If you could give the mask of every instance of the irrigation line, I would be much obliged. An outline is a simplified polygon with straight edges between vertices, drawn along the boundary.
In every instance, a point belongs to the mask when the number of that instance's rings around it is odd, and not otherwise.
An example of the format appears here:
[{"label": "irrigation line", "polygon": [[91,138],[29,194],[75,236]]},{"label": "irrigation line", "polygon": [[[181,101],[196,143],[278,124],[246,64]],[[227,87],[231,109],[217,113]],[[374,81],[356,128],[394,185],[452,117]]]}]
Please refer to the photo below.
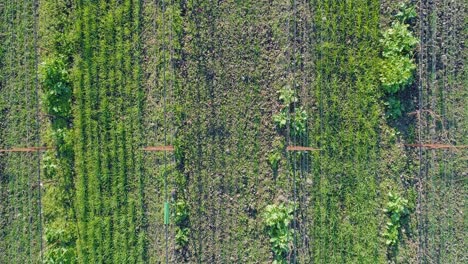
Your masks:
[{"label": "irrigation line", "polygon": [[[173,36],[174,18],[173,19],[174,13],[174,0],[171,0],[170,24],[169,31],[170,29],[169,38],[170,52],[169,56],[171,76],[169,91],[169,97],[171,100],[170,104],[173,110],[174,108],[175,104],[174,95],[174,89],[175,71],[173,62],[174,54]],[[174,145],[174,127],[175,123],[173,111],[171,111],[170,122],[170,141],[171,145]],[[171,160],[174,166],[174,172],[172,172],[171,185],[174,186],[174,178],[176,175],[175,171],[178,169],[175,166],[175,155],[171,154],[172,158]],[[171,255],[175,258],[175,245],[176,244],[172,243]],[[175,242],[175,233],[172,237]],[[168,198],[166,198],[166,202],[169,203]],[[169,218],[171,214],[169,209]],[[167,126],[166,128],[165,130],[167,130]]]},{"label": "irrigation line", "polygon": [[[301,168],[300,173],[301,183],[300,190],[301,210],[300,225],[299,225],[301,240],[301,251],[304,255],[304,260],[307,256],[310,258],[308,243],[308,220],[306,216],[307,214],[306,210],[307,206],[305,206],[307,202],[306,197],[310,197],[309,192],[307,192],[307,185],[310,155],[307,152],[301,160]],[[302,89],[304,96],[305,108],[309,117],[312,113],[310,104],[309,83],[308,74],[306,74],[307,70],[308,60],[309,58],[307,37],[310,33],[307,26],[307,19],[303,18],[305,22],[301,23],[302,35],[300,53],[302,58],[304,58],[301,64],[301,73],[303,77],[302,84]],[[310,130],[309,119],[306,122],[306,135],[302,139],[302,146],[308,146],[309,142],[309,128]],[[301,1],[301,10],[305,13],[304,17],[307,14],[306,1]]]},{"label": "irrigation line", "polygon": [[[163,112],[164,118],[163,122],[164,126],[164,146],[168,145],[167,144],[167,118],[166,105],[167,101],[166,94],[166,50],[165,34],[166,32],[165,13],[166,10],[165,3],[166,0],[162,0],[162,17],[163,39],[163,45],[162,43],[163,49]],[[163,165],[164,171],[164,203],[163,207],[164,213],[164,221],[166,221],[166,204],[168,200],[168,196],[167,191],[168,193],[167,174],[167,153],[168,152],[164,151],[164,167]],[[165,241],[165,263],[168,264],[168,223],[164,223]]]},{"label": "irrigation line", "polygon": [[[419,238],[417,257],[419,263],[424,263],[423,258],[423,246],[422,231],[423,227],[422,216],[423,216],[422,209],[422,164],[422,149],[421,145],[418,149],[419,162],[418,183],[417,209],[419,215],[418,220],[418,232]],[[420,27],[419,34],[420,41],[419,58],[419,69],[418,102],[418,112],[420,113],[423,108],[422,105],[422,94],[423,78],[422,74],[423,60],[423,56],[422,54],[424,42],[423,33],[423,0],[419,0],[419,23]],[[422,129],[421,116],[419,113],[417,123],[418,121],[418,142],[421,142],[422,136]]]},{"label": "irrigation line", "polygon": [[[38,15],[37,11],[38,5],[38,0],[34,0],[33,5],[34,5],[33,9],[34,23],[33,29],[34,35],[34,54],[35,62],[34,60],[35,79],[34,81],[35,85],[36,109],[36,128],[37,134],[36,145],[40,147],[40,140],[41,142],[40,133],[40,109],[39,96],[38,73],[38,20]],[[41,154],[42,153],[38,152],[37,162],[38,188],[38,204],[39,216],[40,252],[40,259],[43,263],[43,247],[42,224],[42,203],[41,170],[41,165],[40,167],[41,159]]]},{"label": "irrigation line", "polygon": [[[441,102],[442,106],[441,109],[442,123],[442,127],[446,127],[446,106],[444,94],[445,87],[446,71],[445,63],[446,62],[442,61],[442,85],[440,88]],[[447,175],[446,166],[447,166],[446,159],[446,151],[442,152],[441,162],[443,167],[442,176],[442,180],[441,189],[442,197],[449,197],[449,194],[446,182]],[[444,212],[442,215],[443,221],[438,222],[442,224],[440,228],[439,258],[439,262],[443,254],[441,254],[441,245],[444,245],[445,239],[446,234],[444,234],[444,226],[447,226],[447,217],[442,206],[441,199],[439,199],[439,211]],[[441,48],[442,56],[445,57],[447,56],[446,49],[444,44],[447,40],[446,31],[444,27],[446,23],[445,18],[446,10],[446,6],[444,1],[443,4],[442,9],[441,39]],[[445,134],[446,130],[442,129],[442,134]],[[447,206],[450,207],[450,205]]]},{"label": "irrigation line", "polygon": [[[431,62],[430,66],[431,70],[430,75],[430,80],[428,88],[428,92],[430,92],[430,97],[429,105],[433,108],[432,111],[437,111],[436,102],[437,79],[436,62],[436,56],[438,44],[435,39],[437,35],[437,4],[432,1],[431,12],[431,16],[429,25],[431,29],[430,41],[431,45],[431,49],[426,50],[431,53]],[[435,208],[437,208],[436,199],[438,196],[438,192],[435,181],[437,177],[436,169],[437,155],[435,151],[431,150],[430,166],[431,170],[429,174],[432,192],[430,193],[432,205],[431,212],[432,219],[428,220],[430,224],[431,236],[432,238],[430,242],[432,248],[429,252],[430,258],[439,262],[436,251],[439,246],[436,242],[436,237],[437,227],[436,222],[440,216],[432,213]],[[431,126],[429,134],[431,141],[437,136],[437,128],[434,120],[431,120]]]},{"label": "irrigation line", "polygon": [[[446,56],[446,63],[444,63],[444,90],[447,84],[446,81],[448,71],[451,77],[453,70],[450,66],[454,64],[453,57],[451,51],[454,46],[454,38],[453,34],[455,31],[453,28],[454,8],[452,8],[447,4],[444,11],[444,15],[449,18],[448,23],[444,24],[449,32],[447,36],[448,47],[445,54]],[[449,193],[448,198],[448,215],[447,220],[448,224],[446,224],[447,230],[446,228],[449,237],[448,241],[455,241],[455,236],[448,230],[451,230],[450,226],[453,226],[454,220],[454,205],[452,205],[452,201],[456,196],[454,195],[455,191],[454,182],[454,173],[453,162],[454,156],[451,151],[449,154],[449,161],[447,162],[450,166],[447,187]],[[453,134],[449,132],[452,128],[451,123],[455,123],[455,113],[452,101],[451,100],[451,95],[453,94],[453,90],[452,84],[448,82],[446,99],[448,97],[451,108],[446,105],[446,113],[448,117],[447,124],[447,133],[450,143],[450,138],[456,136]],[[449,258],[447,259],[449,263],[451,261],[450,256],[452,246],[446,249]],[[453,11],[448,14],[448,10]]]},{"label": "irrigation line", "polygon": [[[297,153],[295,151],[293,154],[293,202],[294,206],[293,217],[293,263],[297,262],[296,261],[297,249],[297,198],[296,167],[296,157]],[[293,64],[292,71],[293,85],[293,89],[298,97],[296,82],[296,63],[297,65],[296,57],[297,47],[296,43],[297,35],[297,23],[296,2],[297,1],[293,0],[293,8],[292,6],[293,12],[293,38],[292,42],[293,46],[293,58],[292,62]],[[293,139],[293,144],[296,145],[298,136],[297,132],[293,132],[295,133]],[[296,106],[297,108],[296,102],[293,102],[295,111],[297,111]]]},{"label": "irrigation line", "polygon": [[[15,81],[15,96],[25,96],[24,82],[21,77],[22,72],[21,61],[24,57],[24,53],[21,52],[21,47],[20,43],[22,30],[22,20],[20,19],[22,6],[19,1],[16,1],[15,24],[16,26],[14,30],[16,36],[16,40],[14,44],[15,51],[18,56],[16,56],[15,61],[13,65],[16,64],[18,75]],[[14,209],[15,213],[14,217],[15,221],[14,224],[14,242],[11,244],[14,245],[15,253],[14,257],[16,262],[20,261],[21,256],[20,252],[21,244],[20,232],[21,228],[21,220],[19,211],[21,206],[21,182],[20,180],[23,176],[23,170],[15,171],[14,178],[15,176],[14,186],[15,194]],[[23,102],[21,98],[17,98],[17,107],[21,108]],[[24,157],[20,155],[19,160],[19,164],[24,164]],[[20,59],[19,54],[23,55]],[[27,128],[27,122],[26,125]]]},{"label": "irrigation line", "polygon": [[[319,239],[319,246],[315,248],[319,250],[313,254],[318,255],[320,263],[322,263],[321,258],[320,258],[323,253],[324,243],[324,239],[322,233],[323,222],[322,215],[322,209],[321,209],[323,202],[322,192],[323,184],[323,162],[324,158],[322,152],[319,152],[319,177],[318,186],[319,190],[318,199],[318,207],[319,217],[317,227],[313,228],[318,230],[317,238],[315,240]],[[323,51],[324,50],[320,49],[318,59],[319,69],[320,80],[318,90],[319,88],[320,103],[319,107],[320,132],[319,130],[320,139],[317,146],[321,149],[323,148],[324,126],[323,122],[324,120],[324,110],[323,112],[324,104],[323,88],[324,82],[323,57]],[[317,25],[320,25],[319,32],[319,43],[320,47],[323,43],[323,34],[324,22],[319,16]],[[319,6],[319,14],[323,16],[324,10],[323,6],[322,1],[318,0]]]},{"label": "irrigation line", "polygon": [[[2,199],[7,198],[0,205],[0,216],[5,219],[4,215],[8,208],[8,189],[4,187],[4,167],[0,167],[1,172],[0,175],[0,198]],[[7,18],[8,5],[8,1],[6,1],[2,7],[1,11],[2,17],[2,21],[0,25],[0,31],[2,43],[7,43],[7,35],[8,29],[5,25],[9,24]],[[5,243],[5,228],[8,224],[8,220],[6,223],[2,224],[0,231],[0,261],[2,261],[7,253]],[[0,79],[0,86],[2,87],[2,91],[6,86],[6,82],[8,74],[8,71],[5,66],[6,62],[4,62],[2,69],[5,77]],[[8,53],[8,47],[5,51],[5,53]],[[5,139],[1,139],[3,145]],[[2,157],[1,163],[2,165],[4,161]],[[3,131],[0,135],[4,136],[3,135]],[[5,91],[3,94],[7,92]],[[6,194],[4,193],[6,190]]]},{"label": "irrigation line", "polygon": [[[316,74],[312,71],[312,67],[315,57],[313,40],[315,36],[314,32],[315,22],[314,17],[315,13],[311,2],[305,0],[304,5],[305,10],[307,10],[310,17],[310,23],[305,22],[306,29],[303,36],[308,36],[307,46],[306,46],[310,56],[309,59],[309,67],[305,67],[305,71],[311,73],[312,75],[311,79],[310,79],[306,88],[310,97],[315,97],[314,91],[315,89],[314,83],[316,79]],[[312,228],[313,231],[314,219],[313,214],[314,202],[313,204],[314,199],[309,198],[310,206],[312,209],[311,217],[307,218],[306,238],[307,238],[305,246],[306,246],[309,259],[310,263],[314,264],[314,250],[313,252],[314,237],[310,232]],[[315,167],[315,158],[311,155],[307,158],[307,163],[306,167],[308,171],[308,175],[312,183],[314,183],[314,171],[311,167]],[[307,197],[312,197],[313,191],[313,185],[309,186],[307,185]],[[309,127],[316,132],[314,124]],[[310,209],[306,211],[306,215],[309,215]],[[307,135],[307,142],[309,142],[309,135]],[[310,107],[312,115],[312,103]],[[317,144],[314,139],[315,144]],[[305,181],[307,182],[307,178]]]},{"label": "irrigation line", "polygon": [[[12,184],[13,206],[13,210],[14,214],[12,217],[12,232],[10,235],[10,239],[13,239],[15,241],[10,241],[11,246],[10,249],[12,248],[16,253],[18,250],[18,245],[19,239],[16,239],[18,235],[19,231],[18,226],[19,221],[18,220],[18,194],[19,190],[18,181],[18,174],[21,174],[21,172],[15,171],[12,175],[13,182]],[[13,43],[11,44],[13,52],[16,53],[18,52],[16,43],[18,38],[17,33],[18,28],[17,23],[17,12],[14,11],[19,9],[18,5],[18,1],[14,1],[15,9],[13,10],[12,19],[13,24],[12,27],[12,33]],[[16,87],[18,79],[13,77],[14,81],[13,86],[13,91],[12,95],[16,97],[14,100],[18,100],[17,96],[19,92],[17,90],[18,88]],[[18,58],[16,57],[11,59],[11,65],[13,69]],[[15,260],[15,262],[19,262],[18,261],[19,254],[15,254],[9,257]],[[19,107],[20,101],[14,101],[16,107]],[[24,163],[23,162],[22,156],[19,157],[20,163]],[[12,253],[10,250],[10,254]]]},{"label": "irrigation line", "polygon": [[[31,242],[32,242],[32,233],[31,210],[31,194],[32,190],[31,179],[32,174],[28,173],[27,177],[27,181],[28,187],[27,195],[28,225],[28,235],[29,241],[27,249],[29,253],[29,261],[32,262],[33,258]],[[26,68],[27,69],[26,74],[26,78],[22,78],[29,81],[25,86],[26,96],[23,98],[26,98],[26,107],[28,110],[31,109],[30,102],[31,102],[30,93],[32,90],[29,90],[29,86],[31,83],[29,82],[30,78],[29,66],[30,66],[27,62],[27,60],[23,60],[23,65],[27,65]],[[28,111],[28,116],[26,120],[27,128],[27,136],[26,140],[28,147],[30,144],[30,133],[31,133],[29,125],[31,121],[30,111]],[[27,41],[25,41],[27,35],[25,31],[23,38],[24,45],[23,48],[24,52],[28,51]],[[28,12],[26,12],[27,8],[23,7],[24,13],[23,17],[27,17]],[[29,159],[28,160],[28,164],[30,164],[32,155],[28,155]],[[24,0],[23,5],[26,6],[26,0]],[[31,57],[27,56],[28,59]]]},{"label": "irrigation line", "polygon": [[[201,122],[200,115],[196,115],[196,123],[195,127],[197,128],[196,133],[197,142],[196,147],[197,154],[196,165],[196,170],[197,191],[198,191],[197,195],[202,195],[203,190],[203,186],[200,181],[201,175],[202,163],[201,159],[203,152],[201,141],[202,140],[200,130]],[[192,11],[194,14],[195,34],[195,38],[196,43],[195,47],[200,47],[200,21],[199,15],[195,12],[199,7],[199,1],[195,1]],[[202,262],[202,237],[199,231],[197,234],[198,243],[195,247],[197,262],[200,263]],[[200,111],[201,107],[201,97],[200,84],[197,79],[196,86],[196,97],[197,111]],[[201,211],[202,203],[202,199],[198,199],[197,204],[197,219],[201,219],[202,209]],[[201,56],[198,57],[197,64],[197,74],[201,74],[200,66],[201,62]],[[196,49],[199,54],[200,50]],[[198,221],[197,224],[201,224]]]}]

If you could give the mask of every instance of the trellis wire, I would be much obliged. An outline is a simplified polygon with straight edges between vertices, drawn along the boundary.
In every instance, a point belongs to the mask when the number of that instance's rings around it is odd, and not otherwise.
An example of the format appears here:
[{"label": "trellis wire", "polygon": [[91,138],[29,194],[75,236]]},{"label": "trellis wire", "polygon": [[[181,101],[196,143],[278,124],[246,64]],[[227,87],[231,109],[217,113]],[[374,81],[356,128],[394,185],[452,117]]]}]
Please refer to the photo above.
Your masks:
[{"label": "trellis wire", "polygon": [[[34,22],[33,26],[34,38],[34,67],[35,73],[34,82],[35,86],[36,106],[36,130],[37,132],[36,145],[39,146],[41,141],[40,134],[40,110],[39,95],[38,72],[38,15],[37,11],[38,7],[38,0],[34,0],[33,5],[34,5],[33,10]],[[43,245],[42,222],[42,207],[41,172],[41,165],[40,167],[41,159],[41,152],[37,152],[37,173],[38,177],[37,181],[38,189],[39,227],[40,240],[39,238],[40,245],[40,259],[43,263]]]},{"label": "trellis wire", "polygon": [[[420,146],[418,149],[419,162],[418,183],[417,208],[417,215],[418,223],[417,228],[419,237],[417,257],[419,263],[423,263],[422,259],[423,255],[422,248],[423,250],[422,243],[423,243],[421,234],[422,228],[422,222],[421,218],[422,212],[421,213],[422,208],[421,203],[422,203],[422,199],[421,195],[422,191],[422,149]],[[418,142],[421,142],[421,117],[420,115],[422,107],[422,54],[423,38],[422,34],[423,30],[422,7],[423,0],[419,0],[419,36],[420,40],[419,58],[419,73],[418,96]]]},{"label": "trellis wire", "polygon": [[[165,14],[166,10],[165,1],[167,0],[162,0],[162,17],[163,39],[163,45],[162,43],[163,49],[163,112],[164,118],[163,122],[164,126],[164,146],[168,145],[167,144],[167,124],[166,99],[167,101],[166,94],[166,47],[165,35],[166,31]],[[168,174],[167,169],[167,153],[168,152],[164,151],[164,183],[164,218],[166,218],[166,204],[168,200],[168,193],[167,195],[168,190],[167,175]],[[167,264],[169,260],[168,243],[168,223],[164,222],[165,242],[165,263]]]}]

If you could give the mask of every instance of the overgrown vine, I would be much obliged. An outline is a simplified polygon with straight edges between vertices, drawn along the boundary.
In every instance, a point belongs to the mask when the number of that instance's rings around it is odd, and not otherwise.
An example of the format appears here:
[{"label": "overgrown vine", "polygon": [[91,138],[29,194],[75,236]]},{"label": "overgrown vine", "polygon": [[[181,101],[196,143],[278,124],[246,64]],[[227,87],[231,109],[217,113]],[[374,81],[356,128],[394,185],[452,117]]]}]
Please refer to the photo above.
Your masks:
[{"label": "overgrown vine", "polygon": [[418,40],[411,31],[409,22],[416,17],[415,7],[403,2],[400,6],[400,11],[395,15],[395,19],[392,23],[391,27],[382,33],[382,37],[380,40],[382,51],[381,55],[382,59],[380,65],[380,80],[382,88],[387,96],[386,107],[387,105],[387,116],[393,119],[399,118],[402,114],[403,108],[401,103],[397,96],[398,92],[402,91],[413,83],[416,66],[413,57],[414,53],[414,49],[418,43]]},{"label": "overgrown vine", "polygon": [[386,228],[383,234],[385,242],[388,247],[389,252],[393,253],[397,251],[401,235],[401,230],[403,225],[407,220],[410,213],[409,209],[408,200],[404,199],[399,195],[391,192],[387,195],[389,200],[386,205],[384,211],[390,219],[386,224]]},{"label": "overgrown vine", "polygon": [[293,219],[294,206],[291,204],[282,204],[275,204],[267,205],[264,214],[264,223],[265,229],[268,235],[272,251],[274,255],[274,264],[285,264],[287,259],[288,253],[290,253],[292,246],[294,230],[290,226]]}]

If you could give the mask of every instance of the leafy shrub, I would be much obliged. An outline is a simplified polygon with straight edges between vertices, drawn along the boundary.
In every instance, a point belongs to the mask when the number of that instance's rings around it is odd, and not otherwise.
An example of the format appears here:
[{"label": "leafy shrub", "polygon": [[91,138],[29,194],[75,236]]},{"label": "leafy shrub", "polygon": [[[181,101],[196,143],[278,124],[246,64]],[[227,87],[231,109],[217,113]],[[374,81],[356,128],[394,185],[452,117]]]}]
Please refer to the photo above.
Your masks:
[{"label": "leafy shrub", "polygon": [[270,238],[271,249],[274,254],[274,263],[286,263],[286,259],[287,255],[290,251],[293,238],[293,232],[295,231],[290,228],[290,225],[293,219],[294,206],[290,205],[278,204],[280,205],[273,204],[266,207],[264,215],[264,222],[265,228],[267,233]]},{"label": "leafy shrub", "polygon": [[398,194],[388,193],[389,200],[384,211],[390,218],[386,225],[386,229],[383,235],[385,236],[387,246],[394,247],[398,245],[401,227],[402,221],[403,218],[409,216],[408,204],[408,200],[401,198]]},{"label": "leafy shrub", "polygon": [[415,9],[414,5],[408,5],[407,3],[403,2],[400,5],[399,12],[394,16],[402,23],[407,23],[417,16],[416,7]]},{"label": "leafy shrub", "polygon": [[270,154],[268,157],[268,162],[274,172],[276,172],[278,171],[279,163],[281,159],[281,153],[277,151],[275,151],[271,153]]},{"label": "leafy shrub", "polygon": [[308,116],[305,110],[301,107],[299,107],[295,112],[293,118],[292,123],[291,121],[292,134],[300,136],[306,132],[306,128],[308,117]]},{"label": "leafy shrub", "polygon": [[76,263],[76,255],[73,247],[74,241],[74,237],[68,232],[60,228],[49,228],[45,230],[45,239],[47,244],[52,246],[45,251],[44,260],[44,264],[67,264]]},{"label": "leafy shrub", "polygon": [[44,103],[48,114],[54,117],[65,118],[70,118],[71,114],[71,102],[72,92],[68,75],[63,59],[50,59],[41,64],[41,81],[44,93]]},{"label": "leafy shrub", "polygon": [[278,114],[273,115],[273,120],[276,125],[281,129],[287,128],[288,122],[291,130],[291,135],[298,136],[303,135],[306,131],[306,126],[308,118],[307,112],[301,107],[295,108],[294,107],[293,112],[289,113],[289,111],[291,108],[291,104],[299,101],[295,93],[296,92],[289,87],[291,86],[284,86],[279,92],[279,98],[283,104],[281,109]]},{"label": "leafy shrub", "polygon": [[283,110],[273,116],[273,120],[276,125],[280,128],[282,129],[285,128],[289,120],[288,114],[283,108]]},{"label": "leafy shrub", "polygon": [[176,228],[176,236],[175,234],[176,244],[180,247],[184,247],[188,245],[189,239],[190,228],[189,227],[189,210],[188,206],[186,202],[182,200],[180,200],[175,203],[175,209],[174,216]]},{"label": "leafy shrub", "polygon": [[298,100],[297,96],[295,95],[295,91],[288,85],[287,85],[278,91],[279,95],[279,99],[282,101],[285,106],[288,106],[293,103],[297,102]]},{"label": "leafy shrub", "polygon": [[380,67],[381,71],[380,80],[385,92],[389,94],[394,94],[408,86],[413,82],[413,77],[414,71],[416,67],[412,59],[404,56],[394,56],[381,61]]},{"label": "leafy shrub", "polygon": [[387,102],[385,104],[387,107],[387,117],[394,119],[398,118],[402,116],[403,108],[403,107],[400,100],[393,97],[389,97]]},{"label": "leafy shrub", "polygon": [[418,43],[418,40],[409,29],[409,25],[397,21],[392,24],[392,27],[386,30],[382,35],[382,39],[380,40],[382,47],[382,54],[384,58],[392,58],[390,57],[405,55],[411,53]]},{"label": "leafy shrub", "polygon": [[413,57],[414,49],[418,43],[418,39],[413,34],[410,30],[407,22],[416,16],[416,12],[414,6],[408,6],[404,3],[401,4],[399,13],[394,16],[398,19],[393,22],[391,27],[382,33],[382,37],[380,41],[382,50],[382,59],[380,63],[380,74],[379,78],[383,89],[387,95],[389,95],[387,103],[387,116],[393,119],[400,117],[402,108],[400,101],[393,96],[412,84],[414,79],[413,77],[416,66]]}]

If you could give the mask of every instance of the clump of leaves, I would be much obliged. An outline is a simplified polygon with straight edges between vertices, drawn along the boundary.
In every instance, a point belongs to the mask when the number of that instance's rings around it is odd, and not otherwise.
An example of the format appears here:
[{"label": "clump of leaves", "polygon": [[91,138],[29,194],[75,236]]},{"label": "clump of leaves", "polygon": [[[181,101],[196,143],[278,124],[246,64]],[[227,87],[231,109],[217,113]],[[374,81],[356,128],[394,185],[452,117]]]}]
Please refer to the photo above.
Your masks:
[{"label": "clump of leaves", "polygon": [[387,246],[394,247],[398,245],[401,229],[402,222],[403,218],[409,215],[408,205],[408,201],[396,194],[388,193],[389,200],[384,211],[390,218],[386,225],[386,229],[383,235],[385,237]]},{"label": "clump of leaves", "polygon": [[400,5],[398,13],[394,16],[402,23],[409,23],[412,19],[416,17],[417,15],[416,9],[414,5],[409,5],[409,4],[405,2],[401,2]]},{"label": "clump of leaves", "polygon": [[291,121],[292,134],[295,135],[299,136],[305,133],[306,131],[306,126],[308,118],[307,112],[301,107],[299,107],[299,108],[295,110],[292,122]]},{"label": "clump of leaves", "polygon": [[268,157],[268,162],[272,169],[275,174],[278,171],[279,163],[281,159],[281,153],[277,151],[273,151],[275,152],[270,153]]},{"label": "clump of leaves", "polygon": [[288,106],[293,103],[297,102],[298,100],[297,95],[296,97],[295,92],[288,84],[278,91],[279,95],[279,99],[283,102],[284,105]]},{"label": "clump of leaves", "polygon": [[45,230],[45,240],[48,245],[53,245],[53,247],[49,248],[45,251],[44,259],[44,263],[49,264],[56,264],[54,263],[67,264],[76,263],[76,256],[73,245],[74,243],[74,239],[72,235],[67,232],[63,229],[59,228],[49,228]]},{"label": "clump of leaves", "polygon": [[182,200],[180,200],[175,203],[174,221],[175,219],[176,231],[175,239],[177,245],[182,248],[188,245],[189,239],[190,230],[189,225],[189,208],[186,202]]},{"label": "clump of leaves", "polygon": [[388,112],[386,116],[395,119],[401,116],[401,109],[399,100],[395,98],[395,94],[409,86],[413,83],[413,77],[416,66],[413,57],[414,49],[418,43],[418,39],[413,34],[410,30],[407,22],[416,16],[416,12],[414,6],[409,6],[402,2],[399,13],[395,15],[396,19],[393,23],[391,27],[382,33],[382,37],[380,41],[382,49],[382,59],[380,65],[380,80],[383,89],[389,97],[389,102],[386,103]]},{"label": "clump of leaves", "polygon": [[411,58],[403,56],[394,56],[388,58],[381,61],[380,68],[381,72],[380,79],[385,92],[389,94],[394,94],[408,86],[412,84],[413,80],[414,71],[417,67]]},{"label": "clump of leaves", "polygon": [[286,263],[286,259],[287,255],[290,251],[293,238],[293,232],[295,231],[290,228],[290,225],[293,219],[294,207],[291,205],[277,204],[273,204],[267,206],[264,213],[264,222],[265,228],[267,233],[270,238],[271,249],[274,254],[274,263],[278,264],[282,263]]},{"label": "clump of leaves", "polygon": [[403,107],[400,100],[397,99],[392,96],[390,96],[385,104],[387,107],[387,117],[394,119],[395,119],[401,116],[403,111]]},{"label": "clump of leaves", "polygon": [[299,102],[294,90],[289,86],[287,85],[278,91],[279,95],[279,99],[282,103],[282,106],[280,112],[274,115],[273,118],[274,123],[281,129],[285,128],[289,125],[291,129],[291,134],[295,136],[300,136],[306,132],[306,127],[308,116],[306,111],[302,107],[294,108],[292,112],[288,111],[292,109],[291,104]]},{"label": "clump of leaves", "polygon": [[43,62],[41,66],[41,82],[44,93],[44,99],[46,110],[48,114],[57,118],[69,118],[71,114],[71,100],[72,92],[68,75],[64,61],[60,57],[55,59],[49,59]]},{"label": "clump of leaves", "polygon": [[390,58],[396,56],[406,55],[411,53],[418,43],[418,40],[409,29],[409,25],[395,20],[390,28],[383,32],[380,42],[382,45],[382,54],[384,58]]}]

